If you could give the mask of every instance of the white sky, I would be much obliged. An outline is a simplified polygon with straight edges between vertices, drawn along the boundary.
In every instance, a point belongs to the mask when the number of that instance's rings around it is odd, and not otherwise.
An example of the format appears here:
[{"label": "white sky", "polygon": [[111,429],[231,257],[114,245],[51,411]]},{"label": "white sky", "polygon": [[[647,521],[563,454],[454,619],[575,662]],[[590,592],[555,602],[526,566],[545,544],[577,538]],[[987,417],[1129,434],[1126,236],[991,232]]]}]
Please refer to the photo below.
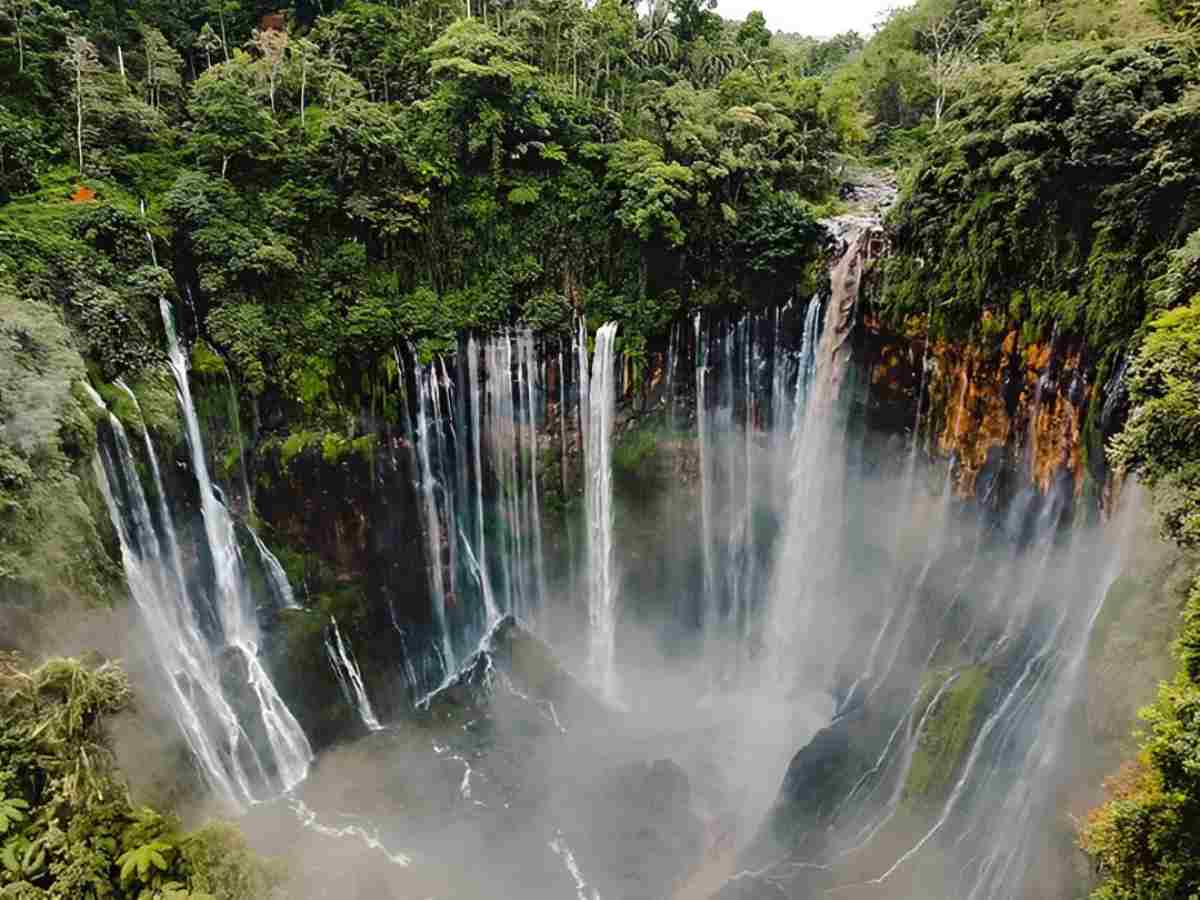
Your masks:
[{"label": "white sky", "polygon": [[872,28],[885,10],[907,4],[906,0],[719,0],[717,11],[722,17],[732,20],[742,19],[751,11],[757,9],[765,13],[768,29],[822,37],[827,37],[851,29],[858,30],[865,38],[871,34]]}]

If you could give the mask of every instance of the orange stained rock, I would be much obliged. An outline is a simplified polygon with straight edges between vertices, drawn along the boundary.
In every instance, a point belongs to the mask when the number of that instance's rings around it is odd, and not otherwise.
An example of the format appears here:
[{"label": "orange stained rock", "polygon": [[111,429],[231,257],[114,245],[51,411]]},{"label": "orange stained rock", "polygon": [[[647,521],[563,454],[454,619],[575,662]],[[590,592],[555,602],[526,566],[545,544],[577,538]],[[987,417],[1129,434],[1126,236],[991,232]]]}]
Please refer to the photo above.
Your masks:
[{"label": "orange stained rock", "polygon": [[[1090,385],[1083,384],[1084,401],[1077,405],[1069,397],[1070,384],[1083,363],[1078,350],[1067,351],[1059,361],[1059,377],[1053,390],[1039,392],[1037,383],[1054,358],[1054,349],[1049,343],[1033,343],[1022,347],[1017,329],[1006,333],[997,352],[989,352],[977,346],[935,341],[928,347],[931,370],[928,383],[929,411],[934,417],[934,445],[943,456],[956,458],[955,491],[963,497],[973,493],[977,479],[994,447],[1007,447],[1023,456],[1032,479],[1039,489],[1045,493],[1064,467],[1075,476],[1075,492],[1082,491],[1084,461],[1082,437],[1087,401],[1094,395]],[[873,385],[899,390],[912,359],[923,358],[912,338],[886,336],[879,348],[870,378]],[[1020,354],[1019,383],[1012,416],[1006,401],[1006,374],[1016,354]],[[865,321],[866,327],[883,336],[878,319]]]}]

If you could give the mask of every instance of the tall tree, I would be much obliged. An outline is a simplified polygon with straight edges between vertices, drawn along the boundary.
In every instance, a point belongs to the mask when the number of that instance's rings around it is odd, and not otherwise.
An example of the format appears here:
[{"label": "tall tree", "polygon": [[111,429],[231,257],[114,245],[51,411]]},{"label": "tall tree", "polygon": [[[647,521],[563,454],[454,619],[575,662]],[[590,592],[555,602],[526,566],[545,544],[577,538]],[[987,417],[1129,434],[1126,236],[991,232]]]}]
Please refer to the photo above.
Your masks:
[{"label": "tall tree", "polygon": [[213,52],[223,49],[223,41],[212,28],[210,23],[205,22],[200,31],[193,46],[205,54],[206,68],[211,68],[213,64]]},{"label": "tall tree", "polygon": [[983,32],[966,7],[956,6],[948,11],[935,17],[924,30],[923,35],[930,59],[931,75],[936,88],[934,111],[934,130],[940,128],[948,94],[952,86],[975,59],[976,50]]},{"label": "tall tree", "polygon": [[243,51],[236,51],[229,63],[220,64],[206,71],[193,86],[189,110],[195,126],[191,144],[200,160],[212,164],[218,163],[221,176],[226,178],[230,163],[236,159],[253,161],[274,150],[274,119],[260,106],[255,90],[254,64]]},{"label": "tall tree", "polygon": [[259,54],[259,64],[268,86],[269,101],[272,113],[276,113],[276,91],[287,54],[289,39],[287,32],[279,29],[266,28],[264,29],[255,29],[252,36],[251,44]]},{"label": "tall tree", "polygon": [[146,102],[155,109],[160,107],[164,91],[170,92],[179,90],[182,86],[182,77],[183,59],[158,29],[144,25],[141,29],[146,65]]},{"label": "tall tree", "polygon": [[103,71],[96,48],[90,41],[80,35],[70,35],[67,40],[67,48],[62,58],[62,66],[71,83],[71,96],[73,103],[74,130],[78,168],[80,175],[85,174],[85,134],[92,130],[85,127],[86,117],[93,112],[101,97],[98,81]]},{"label": "tall tree", "polygon": [[719,40],[723,26],[721,18],[714,11],[717,7],[717,0],[670,0],[670,6],[674,19],[674,30],[681,43],[687,44],[703,38],[715,42]]}]

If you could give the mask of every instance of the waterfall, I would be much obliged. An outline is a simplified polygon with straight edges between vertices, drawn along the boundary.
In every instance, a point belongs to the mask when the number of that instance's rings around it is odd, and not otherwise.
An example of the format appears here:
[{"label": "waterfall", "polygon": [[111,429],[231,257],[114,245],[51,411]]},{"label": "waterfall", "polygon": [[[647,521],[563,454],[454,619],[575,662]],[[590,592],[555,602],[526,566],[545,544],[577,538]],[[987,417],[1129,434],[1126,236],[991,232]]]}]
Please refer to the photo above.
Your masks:
[{"label": "waterfall", "polygon": [[[236,808],[256,800],[267,776],[259,754],[222,691],[221,666],[204,635],[204,612],[187,588],[172,521],[166,502],[157,456],[147,433],[146,441],[159,509],[158,527],[151,515],[125,431],[117,418],[107,413],[108,439],[102,433],[92,465],[120,543],[122,560],[131,596],[139,611],[164,674],[175,719],[207,784],[226,802]],[[93,400],[104,410],[104,403],[88,388]]]},{"label": "waterfall", "polygon": [[856,304],[868,232],[855,233],[831,270],[832,295],[825,307],[824,320],[818,328],[821,304],[815,296],[807,309],[798,365],[792,428],[792,456],[784,525],[773,564],[765,630],[765,675],[778,690],[786,692],[794,687],[803,665],[812,677],[811,660],[828,660],[827,637],[811,622],[824,596],[824,586],[837,570],[843,549],[839,538],[845,509],[844,411],[840,392],[848,355],[846,344]]},{"label": "waterfall", "polygon": [[[483,495],[482,441],[481,435],[482,417],[482,390],[479,365],[479,348],[475,335],[470,335],[467,345],[468,390],[470,399],[473,475],[476,505],[475,510],[478,560],[486,561],[488,557],[485,535],[485,513]],[[476,566],[488,624],[499,619],[500,615],[491,586],[487,568],[481,561]]]},{"label": "waterfall", "polygon": [[[589,372],[581,394],[581,405],[586,411],[585,450],[585,496],[588,524],[588,599],[590,630],[590,665],[593,677],[610,699],[617,697],[615,662],[615,589],[613,565],[612,440],[616,387],[614,378],[616,322],[609,322],[597,331]],[[587,355],[587,326],[580,320],[579,353],[582,361]]]},{"label": "waterfall", "polygon": [[377,731],[382,728],[371,706],[357,662],[345,643],[335,617],[331,616],[325,642],[325,647],[328,659],[348,704],[354,708],[363,724],[371,731]]},{"label": "waterfall", "polygon": [[160,308],[168,341],[168,361],[175,381],[193,468],[198,487],[207,548],[213,565],[215,614],[218,637],[226,648],[237,653],[246,669],[246,681],[254,696],[270,753],[269,766],[283,791],[291,790],[306,777],[313,754],[306,736],[280,697],[258,657],[259,632],[255,602],[248,584],[232,518],[218,497],[209,475],[203,443],[188,381],[187,363],[177,336],[169,304],[163,297]]},{"label": "waterfall", "polygon": [[[415,454],[420,515],[425,543],[434,622],[444,676],[451,675],[462,654],[472,649],[486,630],[508,612],[518,616],[530,627],[535,627],[547,595],[538,438],[546,385],[532,331],[521,330],[482,338],[469,334],[460,346],[452,378],[447,360],[440,357],[426,364],[415,362],[408,438]],[[405,364],[397,352],[397,364],[402,372]]]},{"label": "waterfall", "polygon": [[694,318],[696,419],[701,501],[701,542],[703,586],[701,613],[701,621],[706,629],[715,629],[718,602],[715,596],[715,574],[713,558],[713,513],[710,435],[707,393],[708,365],[708,338],[703,328],[702,313],[697,312]]},{"label": "waterfall", "polygon": [[259,555],[269,590],[275,603],[276,609],[296,609],[300,608],[282,565],[254,530],[248,527],[246,529],[252,540]]},{"label": "waterfall", "polygon": [[[794,443],[793,424],[802,421],[814,370],[824,305],[818,295],[806,307],[800,344],[794,349],[786,333],[791,323],[792,302],[760,315],[746,314],[737,319],[711,318],[698,312],[690,320],[695,349],[696,443],[699,463],[698,496],[701,594],[697,615],[709,642],[731,638],[739,644],[750,638],[763,593],[764,562],[756,515],[759,508],[780,506],[794,478],[784,478],[777,472],[775,458]],[[674,331],[666,361],[668,386],[680,353]],[[742,658],[751,651],[748,644],[736,652]]]},{"label": "waterfall", "polygon": [[538,606],[545,602],[547,594],[544,567],[544,548],[541,519],[541,508],[538,486],[539,482],[538,463],[539,450],[537,437],[538,411],[537,398],[540,394],[544,381],[539,375],[536,351],[531,333],[527,331],[519,337],[520,361],[524,368],[526,432],[525,448],[530,460],[528,478],[528,519],[533,534],[532,563],[534,582]]},{"label": "waterfall", "polygon": [[440,406],[440,384],[434,365],[418,366],[414,374],[416,386],[416,429],[411,441],[417,454],[423,530],[426,542],[426,559],[435,625],[438,631],[443,667],[447,675],[455,669],[456,657],[446,615],[446,570],[444,566],[444,534],[452,542],[455,538],[452,520],[447,510],[450,493],[441,468],[435,469],[434,460],[442,461],[442,455],[437,452],[442,446],[441,432],[444,423],[440,416],[431,415],[431,408]]},{"label": "waterfall", "polygon": [[792,432],[793,438],[798,434],[804,423],[804,413],[808,396],[817,372],[817,353],[821,332],[820,328],[822,304],[819,294],[812,297],[807,307],[801,345],[797,361],[797,376],[792,413]]}]

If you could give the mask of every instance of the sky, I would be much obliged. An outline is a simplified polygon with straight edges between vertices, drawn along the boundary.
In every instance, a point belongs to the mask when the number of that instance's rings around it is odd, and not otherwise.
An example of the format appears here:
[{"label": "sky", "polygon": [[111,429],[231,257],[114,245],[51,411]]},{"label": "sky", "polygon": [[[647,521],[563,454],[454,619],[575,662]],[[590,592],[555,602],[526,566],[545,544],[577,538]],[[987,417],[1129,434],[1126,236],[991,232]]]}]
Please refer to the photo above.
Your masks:
[{"label": "sky", "polygon": [[765,14],[768,28],[820,37],[827,37],[851,29],[857,30],[865,37],[870,35],[872,27],[885,10],[905,4],[905,0],[719,0],[717,12],[725,18],[735,20],[743,18],[750,10],[759,9]]}]

